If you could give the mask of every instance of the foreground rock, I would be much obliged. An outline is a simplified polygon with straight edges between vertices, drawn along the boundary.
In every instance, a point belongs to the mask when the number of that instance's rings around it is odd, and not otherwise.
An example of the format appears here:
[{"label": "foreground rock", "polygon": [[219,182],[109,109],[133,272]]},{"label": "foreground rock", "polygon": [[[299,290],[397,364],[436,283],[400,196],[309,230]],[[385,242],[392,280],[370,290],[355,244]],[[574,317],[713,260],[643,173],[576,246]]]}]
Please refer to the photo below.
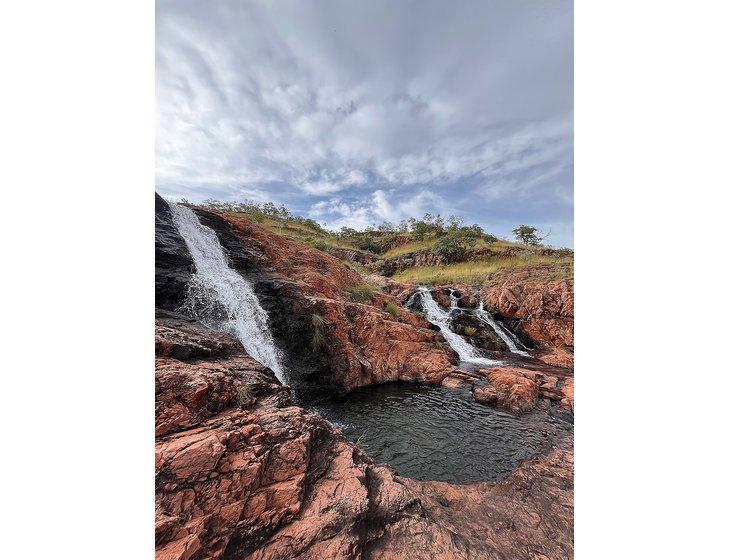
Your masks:
[{"label": "foreground rock", "polygon": [[156,470],[156,535],[157,559],[194,560],[223,557],[241,559],[453,559],[568,558],[572,556],[572,441],[565,441],[548,456],[529,461],[502,483],[459,486],[400,478],[387,468],[376,464],[351,444],[330,424],[292,404],[288,389],[278,385],[271,371],[251,360],[235,340],[170,314],[160,313],[156,321]]}]

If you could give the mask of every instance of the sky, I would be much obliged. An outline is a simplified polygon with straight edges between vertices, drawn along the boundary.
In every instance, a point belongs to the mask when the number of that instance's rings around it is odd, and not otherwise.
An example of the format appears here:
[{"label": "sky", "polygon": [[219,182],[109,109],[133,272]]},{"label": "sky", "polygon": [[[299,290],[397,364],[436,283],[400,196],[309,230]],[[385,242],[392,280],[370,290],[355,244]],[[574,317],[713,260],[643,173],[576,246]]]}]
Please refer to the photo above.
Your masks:
[{"label": "sky", "polygon": [[156,11],[156,190],[166,198],[272,201],[336,230],[343,226],[360,228],[428,213],[461,216],[467,224],[478,223],[491,233],[508,239],[516,225],[530,224],[549,234],[546,243],[558,247],[573,247],[573,9],[571,1],[532,0],[430,1],[333,1],[157,0]]}]

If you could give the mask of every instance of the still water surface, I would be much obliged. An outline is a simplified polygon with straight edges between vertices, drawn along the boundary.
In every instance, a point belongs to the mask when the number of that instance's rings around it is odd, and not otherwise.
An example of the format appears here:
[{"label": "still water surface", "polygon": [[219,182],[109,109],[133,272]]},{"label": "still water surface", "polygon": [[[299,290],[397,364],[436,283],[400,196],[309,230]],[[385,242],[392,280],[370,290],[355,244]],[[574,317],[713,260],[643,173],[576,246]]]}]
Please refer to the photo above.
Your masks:
[{"label": "still water surface", "polygon": [[421,480],[437,480],[458,483],[502,480],[519,466],[521,462],[544,449],[547,444],[544,430],[560,429],[557,422],[546,427],[544,415],[527,414],[519,417],[475,402],[467,391],[408,384],[388,384],[358,389],[341,398],[314,407],[318,413],[341,429],[347,438],[366,451],[375,460],[390,465],[401,475]]}]

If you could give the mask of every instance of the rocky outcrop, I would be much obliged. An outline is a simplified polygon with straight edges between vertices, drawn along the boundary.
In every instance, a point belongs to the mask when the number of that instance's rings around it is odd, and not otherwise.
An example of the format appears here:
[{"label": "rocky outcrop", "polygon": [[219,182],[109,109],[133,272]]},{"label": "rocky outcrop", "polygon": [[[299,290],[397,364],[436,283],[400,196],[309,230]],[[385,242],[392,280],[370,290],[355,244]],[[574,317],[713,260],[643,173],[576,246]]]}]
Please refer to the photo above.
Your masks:
[{"label": "rocky outcrop", "polygon": [[428,266],[439,266],[444,264],[443,258],[429,250],[420,251],[388,259],[380,260],[370,266],[370,269],[375,271],[379,274],[386,276],[392,276],[397,273],[410,268]]},{"label": "rocky outcrop", "polygon": [[377,259],[364,252],[338,247],[327,247],[326,252],[342,260],[353,263],[356,263],[364,266],[373,264]]},{"label": "rocky outcrop", "polygon": [[516,413],[532,410],[541,398],[556,402],[568,412],[573,413],[573,375],[561,375],[515,367],[499,367],[488,370],[481,370],[477,372],[487,379],[488,384],[474,383],[472,391],[475,400],[486,404],[500,406]]},{"label": "rocky outcrop", "polygon": [[572,352],[564,349],[553,348],[546,352],[540,353],[537,355],[538,359],[550,365],[561,368],[572,369],[574,368],[574,356]]},{"label": "rocky outcrop", "polygon": [[[351,444],[330,424],[290,403],[289,390],[279,385],[272,372],[250,359],[236,340],[171,314],[159,313],[156,322],[156,547],[158,560],[197,560],[217,558],[272,560],[288,558],[315,559],[482,559],[567,558],[572,556],[572,441],[565,441],[550,454],[527,462],[503,482],[465,485],[415,481],[396,476],[389,468],[376,464]],[[244,388],[249,397],[242,404],[238,397]]]},{"label": "rocky outcrop", "polygon": [[457,358],[436,330],[425,320],[402,306],[399,298],[373,287],[363,290],[364,279],[338,259],[326,253],[277,235],[240,216],[196,209],[202,223],[214,229],[228,255],[231,266],[254,280],[257,293],[270,318],[272,329],[290,356],[296,356],[295,369],[306,363],[310,377],[321,380],[326,377],[344,392],[360,386],[393,381],[415,381],[438,383],[454,369]]},{"label": "rocky outcrop", "polygon": [[172,215],[169,205],[155,192],[155,308],[173,310],[179,307],[185,299],[188,282],[194,269],[194,265],[188,251],[184,241],[180,236],[172,221]]},{"label": "rocky outcrop", "polygon": [[486,307],[505,318],[516,320],[519,329],[532,340],[547,348],[552,347],[562,348],[567,347],[572,349],[574,321],[573,306],[573,279],[543,282],[525,282],[517,273],[498,285],[483,290],[482,293]]},{"label": "rocky outcrop", "polygon": [[400,304],[405,304],[408,299],[416,290],[418,285],[411,282],[404,282],[396,281],[388,277],[376,274],[370,274],[363,277],[364,281],[378,287],[380,291],[386,293],[395,297]]},{"label": "rocky outcrop", "polygon": [[495,368],[487,373],[490,385],[473,389],[476,401],[488,404],[497,404],[513,412],[521,412],[532,410],[538,402],[538,386],[535,380],[530,378],[535,375],[531,372],[516,371],[511,368]]}]

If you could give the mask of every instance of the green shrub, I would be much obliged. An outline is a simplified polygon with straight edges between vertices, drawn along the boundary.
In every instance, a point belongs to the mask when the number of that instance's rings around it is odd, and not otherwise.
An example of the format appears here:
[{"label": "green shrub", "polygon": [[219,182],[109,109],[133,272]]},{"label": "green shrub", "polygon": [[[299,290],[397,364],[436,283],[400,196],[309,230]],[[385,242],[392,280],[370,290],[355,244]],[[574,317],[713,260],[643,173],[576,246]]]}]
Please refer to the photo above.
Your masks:
[{"label": "green shrub", "polygon": [[310,240],[310,245],[316,249],[321,250],[319,251],[324,251],[327,249],[328,245],[324,240],[319,239],[315,239],[311,241]]},{"label": "green shrub", "polygon": [[363,235],[357,242],[357,246],[360,250],[373,252],[379,254],[381,251],[380,247],[375,241],[372,235]]},{"label": "green shrub", "polygon": [[357,284],[359,285],[345,287],[344,290],[346,293],[350,294],[355,301],[359,303],[363,303],[370,300],[377,289],[375,286],[368,284]]},{"label": "green shrub", "polygon": [[384,310],[390,314],[395,317],[399,317],[399,308],[394,302],[390,301],[388,301],[384,306]]},{"label": "green shrub", "polygon": [[240,408],[244,409],[249,407],[253,404],[254,400],[254,391],[253,386],[249,383],[244,382],[238,386],[237,391],[237,401]]},{"label": "green shrub", "polygon": [[434,246],[434,252],[441,257],[448,263],[457,262],[464,260],[476,243],[477,236],[470,230],[466,228],[459,231],[450,233],[439,238]]},{"label": "green shrub", "polygon": [[311,345],[316,350],[321,349],[324,344],[324,328],[325,322],[324,317],[318,314],[313,314],[311,320],[313,328]]}]

